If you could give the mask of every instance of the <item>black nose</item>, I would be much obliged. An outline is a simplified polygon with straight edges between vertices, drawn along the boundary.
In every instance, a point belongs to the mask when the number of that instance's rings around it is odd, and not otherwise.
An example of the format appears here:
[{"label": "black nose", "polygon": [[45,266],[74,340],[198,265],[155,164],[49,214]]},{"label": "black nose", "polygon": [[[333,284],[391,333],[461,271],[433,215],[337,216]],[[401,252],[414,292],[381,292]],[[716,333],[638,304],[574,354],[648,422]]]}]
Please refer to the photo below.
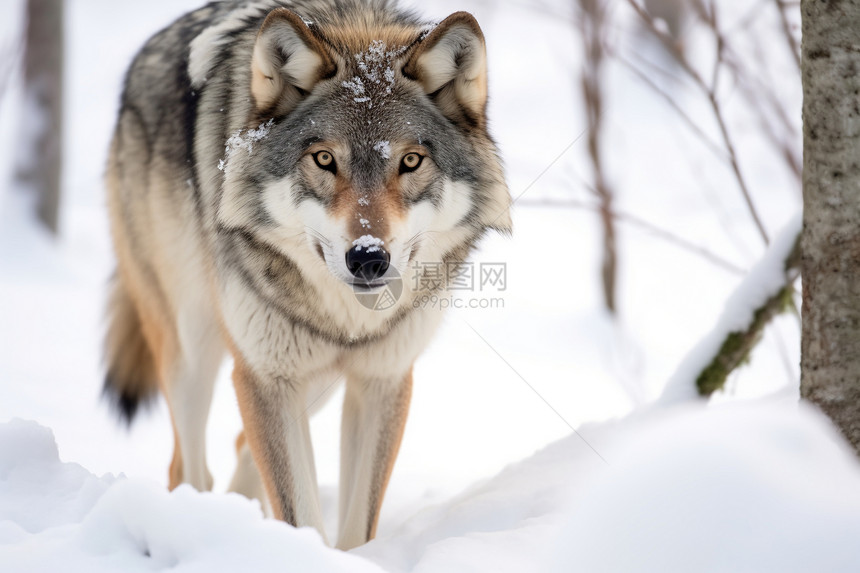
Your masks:
[{"label": "black nose", "polygon": [[367,282],[371,282],[383,276],[389,267],[390,256],[382,247],[376,246],[370,247],[357,245],[346,252],[346,263],[349,270],[354,276]]}]

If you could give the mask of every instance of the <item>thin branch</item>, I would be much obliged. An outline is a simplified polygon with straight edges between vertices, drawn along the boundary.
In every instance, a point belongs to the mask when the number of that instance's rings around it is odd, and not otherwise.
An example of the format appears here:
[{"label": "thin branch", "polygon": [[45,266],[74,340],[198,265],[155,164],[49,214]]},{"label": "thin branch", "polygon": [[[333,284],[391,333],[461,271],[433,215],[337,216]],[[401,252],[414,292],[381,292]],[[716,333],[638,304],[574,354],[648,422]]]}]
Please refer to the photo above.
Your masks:
[{"label": "thin branch", "polygon": [[[774,113],[788,132],[795,133],[796,129],[791,116],[786,111],[775,93],[773,82],[765,79],[759,73],[748,73],[746,68],[741,63],[749,60],[749,56],[742,56],[736,53],[729,44],[726,44],[726,56],[723,62],[730,67],[738,78],[740,86],[746,86],[747,98],[752,101],[762,94],[770,105]],[[753,58],[757,59],[763,59],[763,52],[759,51]],[[762,47],[756,36],[753,40],[758,48]]]},{"label": "thin branch", "polygon": [[[743,276],[746,272],[744,269],[711,251],[641,218],[625,212],[621,212],[616,209],[610,212],[611,218],[638,228],[681,249],[698,256],[719,267],[734,274]],[[596,212],[600,212],[601,207],[596,204],[574,199],[565,199],[559,200],[546,198],[548,199],[532,199],[522,200],[518,203],[524,206],[541,207],[570,208],[586,210]]]},{"label": "thin branch", "polygon": [[745,180],[741,172],[734,145],[729,133],[718,102],[714,93],[712,92],[707,95],[710,102],[721,133],[728,152],[730,163],[742,192],[743,197],[758,230],[765,244],[769,244],[769,239],[766,231],[753,202]]},{"label": "thin branch", "polygon": [[627,0],[628,3],[638,15],[648,29],[661,43],[668,52],[673,55],[677,62],[694,81],[699,86],[707,90],[707,85],[699,73],[690,64],[672,37],[658,28],[650,14],[634,0]]},{"label": "thin branch", "polygon": [[[769,239],[764,226],[755,207],[746,181],[741,172],[733,141],[729,133],[722,110],[717,99],[717,84],[724,57],[725,42],[717,22],[716,6],[712,1],[709,15],[706,21],[713,31],[716,43],[716,52],[712,82],[709,87],[702,85],[707,95],[729,156],[730,164],[749,210],[752,217],[765,244],[769,244]],[[683,57],[683,53],[678,55]]]},{"label": "thin branch", "polygon": [[[769,85],[752,75],[746,74],[746,70],[736,62],[739,60],[729,44],[724,44],[724,57],[723,62],[731,68],[733,73],[740,79],[739,84],[750,104],[755,107],[765,134],[778,150],[792,174],[799,180],[801,172],[800,162],[791,146],[785,138],[780,138],[772,124],[767,120],[765,108],[761,104],[759,96],[763,94],[765,99],[790,136],[794,134],[794,127]],[[618,52],[613,52],[613,56],[625,67],[669,104],[682,120],[719,160],[729,165],[729,159],[724,149],[707,136],[698,125],[671,95],[639,68],[638,65]],[[671,74],[645,59],[640,59],[641,64],[677,81]],[[751,88],[755,84],[755,91]]]},{"label": "thin branch", "polygon": [[[779,151],[789,169],[799,182],[801,175],[801,162],[788,140],[797,136],[797,131],[792,121],[774,92],[771,82],[763,81],[758,74],[748,72],[745,66],[740,63],[745,60],[733,51],[728,45],[724,62],[732,71],[738,80],[738,85],[747,101],[755,110],[759,118],[765,134]],[[768,119],[768,110],[774,115],[785,131],[785,137],[779,137],[775,128]],[[756,42],[757,48],[760,43]],[[767,104],[763,105],[762,100]]]},{"label": "thin branch", "polygon": [[23,36],[19,36],[0,48],[0,101],[1,103],[20,63],[21,56],[23,52]]},{"label": "thin branch", "polygon": [[[722,34],[717,33],[715,36],[716,45],[715,50],[716,54],[715,58],[716,60],[712,70],[712,76],[710,85],[708,91],[712,93],[716,93],[718,86],[719,76],[721,69],[721,63],[723,59],[725,44]],[[710,2],[710,10],[707,16],[707,22],[711,29],[715,31],[719,29],[717,22],[717,16],[716,7],[713,2]]]},{"label": "thin branch", "polygon": [[[713,86],[706,83],[700,73],[692,66],[678,46],[671,37],[657,27],[652,17],[634,0],[626,0],[648,29],[663,45],[706,96],[710,104],[728,154],[730,164],[735,177],[751,216],[765,244],[769,244],[768,235],[755,207],[745,179],[740,169],[734,144],[729,133]],[[722,47],[724,43],[717,27],[715,12],[712,5],[710,16],[706,18],[706,22],[712,26],[717,39],[717,67],[722,60]]]},{"label": "thin branch", "polygon": [[747,13],[736,22],[734,26],[727,30],[725,35],[729,37],[740,31],[745,30],[751,26],[759,16],[763,9],[771,0],[760,0],[757,2],[752,4]]},{"label": "thin branch", "polygon": [[729,164],[729,159],[724,150],[717,145],[682,108],[673,97],[623,56],[619,54],[614,54],[617,60],[639,79],[647,85],[666,101],[675,111],[688,128],[692,131],[719,160]]},{"label": "thin branch", "polygon": [[732,213],[727,210],[722,198],[722,194],[717,190],[700,162],[691,163],[692,174],[701,182],[699,186],[702,191],[702,195],[715,214],[716,220],[724,232],[726,237],[734,246],[738,254],[742,255],[745,261],[754,260],[755,256],[748,243],[739,237],[735,225],[736,221]]},{"label": "thin branch", "polygon": [[[662,76],[668,81],[679,84],[683,82],[683,77],[677,75],[672,71],[665,69],[660,65],[650,60],[636,50],[629,55],[632,57],[631,62],[633,65],[640,64],[645,68],[656,72]],[[609,49],[611,50],[611,45]]]},{"label": "thin branch", "polygon": [[800,50],[785,13],[785,2],[782,0],[773,0],[778,12],[784,36],[799,71],[801,69]]}]

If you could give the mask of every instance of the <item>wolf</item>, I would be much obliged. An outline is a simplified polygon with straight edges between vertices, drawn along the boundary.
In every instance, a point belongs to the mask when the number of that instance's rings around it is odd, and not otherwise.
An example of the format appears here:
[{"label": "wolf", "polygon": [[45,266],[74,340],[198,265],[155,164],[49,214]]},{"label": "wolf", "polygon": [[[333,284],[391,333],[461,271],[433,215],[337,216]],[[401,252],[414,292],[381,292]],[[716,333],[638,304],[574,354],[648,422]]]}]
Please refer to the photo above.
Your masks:
[{"label": "wolf", "polygon": [[[461,11],[432,24],[386,0],[215,1],[182,17],[151,38],[134,58],[126,77],[106,171],[107,201],[118,267],[109,294],[105,390],[127,421],[160,390],[169,408],[175,439],[168,486],[188,483],[202,491],[213,487],[205,456],[205,430],[217,372],[226,353],[233,355],[233,381],[244,428],[236,443],[239,462],[230,489],[266,500],[273,516],[296,526],[315,526],[325,540],[308,422],[333,380],[345,379],[340,460],[338,547],[347,550],[374,538],[383,497],[403,434],[411,396],[413,363],[428,343],[441,319],[439,310],[415,304],[428,290],[446,288],[437,281],[422,281],[429,263],[454,268],[490,229],[509,234],[511,200],[497,148],[487,129],[487,47],[475,17]],[[387,305],[369,305],[363,297],[388,292]],[[402,285],[395,298],[389,287],[396,280]]]}]

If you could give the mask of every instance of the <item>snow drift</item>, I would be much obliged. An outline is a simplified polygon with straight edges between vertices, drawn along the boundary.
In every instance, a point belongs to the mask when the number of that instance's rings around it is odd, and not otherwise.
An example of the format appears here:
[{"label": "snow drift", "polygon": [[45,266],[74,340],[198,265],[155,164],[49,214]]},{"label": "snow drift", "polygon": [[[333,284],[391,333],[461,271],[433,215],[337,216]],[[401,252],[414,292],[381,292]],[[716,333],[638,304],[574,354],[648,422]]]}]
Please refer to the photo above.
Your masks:
[{"label": "snow drift", "polygon": [[154,483],[108,475],[96,477],[77,464],[61,462],[51,431],[33,422],[16,420],[0,425],[0,563],[3,571],[288,571],[627,571],[860,571],[860,469],[854,456],[824,418],[806,407],[746,405],[705,409],[701,406],[644,412],[619,421],[583,428],[582,433],[607,461],[600,460],[578,435],[565,438],[445,503],[419,511],[392,534],[345,554],[325,546],[316,531],[264,519],[258,504],[233,494],[198,493],[185,485],[169,493]]}]

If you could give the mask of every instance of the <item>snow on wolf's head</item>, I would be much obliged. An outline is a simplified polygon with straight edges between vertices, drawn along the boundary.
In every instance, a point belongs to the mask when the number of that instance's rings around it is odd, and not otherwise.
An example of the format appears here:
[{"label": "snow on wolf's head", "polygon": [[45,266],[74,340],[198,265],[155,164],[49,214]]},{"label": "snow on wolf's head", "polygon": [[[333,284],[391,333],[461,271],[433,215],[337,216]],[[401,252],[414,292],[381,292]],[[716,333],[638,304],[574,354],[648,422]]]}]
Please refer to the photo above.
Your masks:
[{"label": "snow on wolf's head", "polygon": [[[240,147],[253,138],[254,153],[243,154],[241,170],[228,165],[224,201],[242,202],[230,189],[243,189],[250,183],[262,189],[262,210],[275,231],[268,232],[269,242],[292,257],[322,264],[343,283],[373,289],[385,284],[394,275],[404,276],[410,263],[453,261],[462,256],[487,229],[510,231],[510,197],[496,149],[486,129],[487,76],[484,37],[473,16],[459,11],[436,25],[423,25],[412,15],[361,3],[347,3],[328,9],[311,4],[299,14],[281,7],[270,12],[260,27],[252,52],[250,93],[254,107],[249,127],[235,143]],[[221,202],[222,219],[236,209]]]}]

